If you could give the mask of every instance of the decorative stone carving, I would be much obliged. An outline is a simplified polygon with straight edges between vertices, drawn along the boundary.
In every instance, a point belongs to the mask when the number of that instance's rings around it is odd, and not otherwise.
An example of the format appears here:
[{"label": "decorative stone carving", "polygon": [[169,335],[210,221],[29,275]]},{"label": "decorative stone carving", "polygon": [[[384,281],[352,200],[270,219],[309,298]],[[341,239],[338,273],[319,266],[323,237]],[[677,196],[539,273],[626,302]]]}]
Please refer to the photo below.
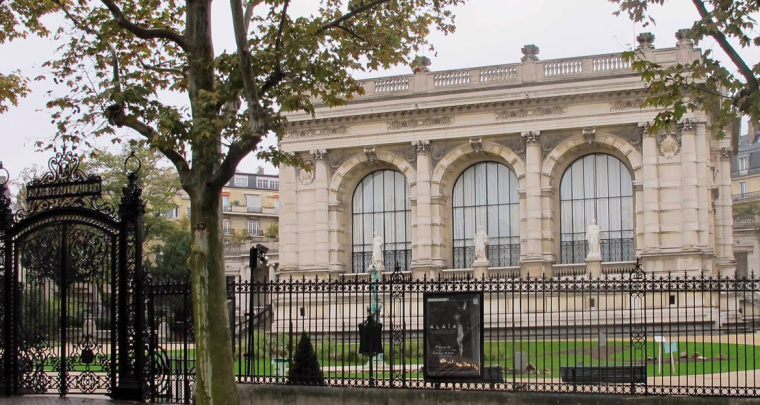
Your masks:
[{"label": "decorative stone carving", "polygon": [[330,166],[333,170],[339,167],[351,156],[355,154],[355,152],[345,151],[340,152],[331,150],[327,157],[327,162],[328,160]]},{"label": "decorative stone carving", "polygon": [[537,61],[539,60],[537,56],[539,53],[539,47],[533,44],[529,44],[522,47],[521,50],[524,56],[521,59],[522,62],[531,61]]},{"label": "decorative stone carving", "polygon": [[586,143],[590,145],[594,143],[595,141],[596,128],[587,128],[583,129],[583,133],[584,137]]},{"label": "decorative stone carving", "polygon": [[639,49],[650,49],[654,48],[653,43],[655,39],[655,35],[649,32],[640,33],[636,38],[636,39],[639,44]]},{"label": "decorative stone carving", "polygon": [[372,147],[365,147],[364,150],[365,155],[366,153],[367,159],[371,162],[372,162],[376,161],[377,157],[376,153],[376,149],[373,145]]},{"label": "decorative stone carving", "polygon": [[525,158],[525,150],[526,152],[524,141],[522,137],[510,136],[505,138],[496,140],[496,143],[500,144],[506,147],[511,150],[516,154],[521,157],[524,162]]},{"label": "decorative stone carving", "polygon": [[676,45],[679,48],[685,47],[688,48],[693,48],[694,43],[690,36],[690,29],[684,28],[685,29],[680,29],[676,31],[675,36],[678,41]]},{"label": "decorative stone carving", "polygon": [[292,128],[286,131],[282,139],[294,139],[317,138],[321,138],[339,135],[345,135],[349,133],[349,127],[344,125],[343,126],[312,128],[306,128],[298,129]]},{"label": "decorative stone carving", "polygon": [[430,144],[430,140],[418,140],[416,141],[412,141],[411,143],[416,149],[417,154],[428,153],[428,148]]},{"label": "decorative stone carving", "polygon": [[320,161],[325,159],[327,155],[327,151],[324,149],[314,149],[316,150],[311,150],[310,152],[313,157],[315,161]]},{"label": "decorative stone carving", "polygon": [[469,142],[473,150],[473,151],[477,153],[482,152],[483,148],[482,143],[482,138],[478,137],[474,137],[469,139]]},{"label": "decorative stone carving", "polygon": [[436,141],[430,145],[431,156],[433,163],[433,167],[438,164],[443,157],[452,150],[460,145],[461,145],[461,141]]},{"label": "decorative stone carving", "polygon": [[667,159],[672,159],[675,155],[679,153],[681,144],[681,138],[679,134],[672,132],[667,132],[658,136],[660,154]]},{"label": "decorative stone carving", "polygon": [[725,160],[729,160],[732,158],[733,154],[733,152],[731,148],[721,148],[720,153],[721,153],[720,157]]},{"label": "decorative stone carving", "polygon": [[429,67],[431,64],[431,60],[425,56],[416,56],[414,60],[412,61],[411,66],[413,74],[417,75],[431,72],[430,71]]},{"label": "decorative stone carving", "polygon": [[412,129],[428,127],[452,126],[454,122],[453,116],[437,116],[435,117],[426,117],[392,120],[387,122],[387,130],[392,131]]},{"label": "decorative stone carving", "polygon": [[489,238],[485,231],[483,231],[482,226],[478,226],[478,232],[474,235],[475,258],[475,262],[481,261],[485,261],[487,266],[486,248],[489,244]]},{"label": "decorative stone carving", "polygon": [[586,260],[601,260],[600,247],[600,227],[596,224],[596,220],[592,219],[587,229],[586,236],[586,240],[588,243],[588,254]]},{"label": "decorative stone carving", "polygon": [[496,112],[495,120],[515,120],[537,118],[553,116],[560,116],[566,114],[566,106],[549,106],[545,107],[541,107],[523,108]]},{"label": "decorative stone carving", "polygon": [[683,132],[688,131],[695,131],[697,123],[694,121],[689,119],[685,119],[679,123],[679,130]]},{"label": "decorative stone carving", "polygon": [[636,110],[642,109],[642,105],[645,99],[642,98],[633,98],[635,99],[614,100],[610,101],[610,111],[614,111],[631,110],[631,109]]},{"label": "decorative stone carving", "polygon": [[542,133],[541,136],[541,143],[542,151],[546,153],[550,152],[558,145],[568,137],[567,133],[552,131],[554,132]]},{"label": "decorative stone carving", "polygon": [[313,165],[309,161],[310,170],[306,170],[306,168],[300,168],[298,174],[298,180],[301,184],[306,185],[308,185],[312,183],[314,179],[314,170]]},{"label": "decorative stone carving", "polygon": [[526,145],[535,144],[539,144],[540,146],[540,131],[526,131],[521,133],[521,136],[523,140]]}]

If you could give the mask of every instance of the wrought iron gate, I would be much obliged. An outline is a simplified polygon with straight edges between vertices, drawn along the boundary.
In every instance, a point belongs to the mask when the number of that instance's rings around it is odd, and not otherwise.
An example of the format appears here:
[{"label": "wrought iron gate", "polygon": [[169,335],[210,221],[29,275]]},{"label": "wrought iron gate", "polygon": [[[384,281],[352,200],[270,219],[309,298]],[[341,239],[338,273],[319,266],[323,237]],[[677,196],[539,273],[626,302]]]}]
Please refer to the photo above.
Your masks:
[{"label": "wrought iron gate", "polygon": [[101,177],[84,173],[79,169],[80,157],[64,150],[48,161],[50,172],[26,184],[25,207],[12,213],[6,184],[0,185],[0,292],[3,296],[0,306],[0,324],[4,325],[0,338],[0,395],[43,394],[107,394],[116,398],[142,400],[146,398],[147,386],[143,377],[146,370],[144,339],[144,301],[141,296],[142,218],[144,207],[136,181],[139,167],[127,174],[128,179],[117,211],[114,204],[101,198]]}]

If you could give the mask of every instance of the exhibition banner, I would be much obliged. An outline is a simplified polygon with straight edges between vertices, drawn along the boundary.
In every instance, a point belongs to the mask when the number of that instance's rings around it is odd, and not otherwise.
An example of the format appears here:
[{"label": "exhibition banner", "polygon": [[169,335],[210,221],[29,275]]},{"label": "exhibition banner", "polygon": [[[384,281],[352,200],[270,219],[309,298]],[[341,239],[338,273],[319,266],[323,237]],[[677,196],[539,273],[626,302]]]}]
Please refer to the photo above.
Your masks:
[{"label": "exhibition banner", "polygon": [[426,379],[474,379],[482,377],[483,361],[483,335],[482,331],[483,319],[483,294],[478,292],[454,292],[452,293],[424,293],[424,352],[425,360],[424,375]]}]

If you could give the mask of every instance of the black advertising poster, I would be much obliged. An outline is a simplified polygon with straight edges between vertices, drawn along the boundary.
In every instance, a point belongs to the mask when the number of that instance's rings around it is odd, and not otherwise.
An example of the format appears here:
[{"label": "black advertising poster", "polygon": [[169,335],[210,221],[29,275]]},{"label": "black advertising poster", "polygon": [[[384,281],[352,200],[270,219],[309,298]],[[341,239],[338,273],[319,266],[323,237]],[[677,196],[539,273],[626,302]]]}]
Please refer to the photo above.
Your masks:
[{"label": "black advertising poster", "polygon": [[474,379],[482,377],[482,338],[483,310],[482,293],[456,292],[454,293],[429,293],[424,295],[424,303],[425,379]]}]

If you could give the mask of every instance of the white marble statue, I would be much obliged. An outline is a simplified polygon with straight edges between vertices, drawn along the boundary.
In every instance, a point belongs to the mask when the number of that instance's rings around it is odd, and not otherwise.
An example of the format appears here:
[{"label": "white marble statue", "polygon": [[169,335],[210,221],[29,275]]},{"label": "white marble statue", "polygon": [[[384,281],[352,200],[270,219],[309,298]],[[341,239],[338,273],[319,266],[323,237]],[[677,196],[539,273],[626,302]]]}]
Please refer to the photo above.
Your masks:
[{"label": "white marble statue", "polygon": [[586,240],[588,243],[588,257],[600,257],[600,227],[596,224],[596,220],[592,219],[591,223],[588,227],[586,234]]},{"label": "white marble statue", "polygon": [[374,231],[373,243],[372,256],[372,261],[376,268],[380,269],[384,268],[384,253],[383,255],[384,242],[383,238]]},{"label": "white marble statue", "polygon": [[483,231],[481,226],[478,226],[478,232],[474,235],[475,253],[475,260],[487,260],[486,253],[486,248],[489,244],[489,240],[488,236],[485,231]]}]

